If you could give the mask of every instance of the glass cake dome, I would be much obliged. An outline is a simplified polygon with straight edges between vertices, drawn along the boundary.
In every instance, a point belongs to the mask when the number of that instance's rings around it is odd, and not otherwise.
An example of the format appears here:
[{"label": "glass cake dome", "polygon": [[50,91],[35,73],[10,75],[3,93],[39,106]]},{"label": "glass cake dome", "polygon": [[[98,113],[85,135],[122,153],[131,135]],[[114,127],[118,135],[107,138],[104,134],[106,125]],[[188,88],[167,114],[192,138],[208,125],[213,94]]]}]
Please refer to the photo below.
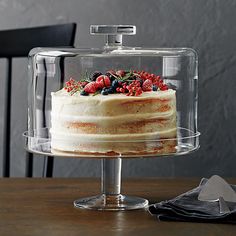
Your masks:
[{"label": "glass cake dome", "polygon": [[28,130],[23,134],[26,148],[31,152],[51,156],[66,156],[86,158],[102,158],[102,195],[73,202],[76,207],[107,210],[114,210],[137,209],[147,206],[147,200],[135,197],[126,197],[120,194],[120,175],[122,158],[158,157],[187,154],[198,149],[199,145],[199,133],[197,127],[197,104],[198,94],[197,89],[198,77],[196,52],[189,48],[155,48],[127,47],[122,45],[122,35],[135,35],[137,27],[129,25],[91,25],[90,32],[94,35],[104,35],[106,42],[104,47],[100,49],[52,48],[33,48],[29,55],[28,119]]}]

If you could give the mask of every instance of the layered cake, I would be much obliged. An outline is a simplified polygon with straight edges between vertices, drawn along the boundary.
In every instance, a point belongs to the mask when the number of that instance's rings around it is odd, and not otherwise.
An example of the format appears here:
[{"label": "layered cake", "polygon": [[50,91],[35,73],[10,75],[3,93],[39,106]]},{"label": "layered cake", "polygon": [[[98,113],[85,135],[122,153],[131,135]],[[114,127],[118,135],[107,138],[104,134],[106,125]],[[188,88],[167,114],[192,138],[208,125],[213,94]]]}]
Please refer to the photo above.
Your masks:
[{"label": "layered cake", "polygon": [[51,131],[51,143],[52,149],[55,153],[62,152],[71,152],[81,154],[105,155],[109,156],[118,155],[166,154],[176,152],[176,92],[168,87],[159,76],[145,72],[127,72],[119,70],[120,71],[110,71],[105,74],[96,71],[90,78],[82,81],[77,81],[70,79],[61,90],[52,93]]}]

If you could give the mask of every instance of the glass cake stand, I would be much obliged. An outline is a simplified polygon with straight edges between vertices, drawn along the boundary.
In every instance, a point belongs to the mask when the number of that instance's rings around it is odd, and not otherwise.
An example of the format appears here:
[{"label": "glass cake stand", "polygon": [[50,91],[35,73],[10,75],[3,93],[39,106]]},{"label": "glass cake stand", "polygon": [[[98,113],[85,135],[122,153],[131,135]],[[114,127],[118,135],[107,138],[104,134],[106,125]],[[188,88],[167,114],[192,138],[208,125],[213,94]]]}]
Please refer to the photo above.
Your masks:
[{"label": "glass cake stand", "polygon": [[[137,27],[129,25],[93,25],[90,29],[91,34],[96,35],[104,35],[106,40],[105,46],[100,49],[52,48],[36,48],[31,50],[29,57],[28,110],[28,130],[23,135],[25,148],[30,152],[50,156],[74,157],[83,158],[97,158],[101,159],[102,172],[101,173],[101,194],[96,196],[80,199],[74,201],[74,206],[78,208],[94,209],[99,210],[127,210],[145,208],[148,204],[148,200],[139,197],[127,196],[121,194],[121,173],[122,159],[131,158],[150,158],[168,156],[177,156],[191,153],[199,148],[199,133],[197,127],[197,106],[198,94],[197,89],[198,75],[197,64],[198,66],[197,54],[193,49],[187,48],[154,48],[150,49],[138,47],[126,47],[122,45],[122,35],[134,35]],[[124,153],[122,151],[107,153],[77,153],[72,150],[69,152],[57,152],[51,148],[51,140],[50,129],[52,128],[51,119],[51,94],[62,89],[67,81],[71,78],[73,78],[80,82],[88,80],[92,83],[93,77],[89,76],[98,71],[104,74],[110,70],[117,71],[121,70],[125,71],[129,74],[133,71],[145,71],[162,78],[165,83],[170,88],[176,91],[176,114],[177,138],[167,139],[169,138],[161,139],[155,136],[155,139],[135,140],[124,141],[120,140],[113,141],[118,148],[123,147],[127,150],[137,145],[146,148],[143,152],[138,154],[131,151]],[[165,142],[172,143],[175,148],[173,152],[162,152],[160,151]],[[95,143],[95,146],[109,146],[109,140],[102,140],[104,141]],[[127,81],[128,84],[132,82]]]},{"label": "glass cake stand", "polygon": [[[50,133],[48,128],[43,129],[32,132],[27,131],[23,133],[25,148],[30,152],[50,156],[54,156],[86,158],[97,158],[101,159],[101,194],[95,196],[79,199],[74,201],[74,206],[78,208],[101,210],[110,210],[114,211],[121,210],[128,210],[144,208],[148,206],[148,200],[139,197],[122,195],[121,192],[121,179],[122,159],[131,158],[149,158],[167,156],[185,155],[197,150],[199,147],[199,132],[195,133],[187,129],[178,127],[177,132],[177,139],[171,139],[177,141],[176,152],[163,154],[155,153],[149,153],[141,155],[119,153],[111,155],[93,154],[94,153],[86,154],[79,154],[71,152],[54,152],[51,147],[51,142]],[[140,140],[129,142],[123,142],[124,144],[129,145],[134,142],[137,146],[141,142],[146,142],[147,150],[150,145],[153,149],[154,144],[159,147],[159,143],[164,140],[157,139],[159,140]]]}]

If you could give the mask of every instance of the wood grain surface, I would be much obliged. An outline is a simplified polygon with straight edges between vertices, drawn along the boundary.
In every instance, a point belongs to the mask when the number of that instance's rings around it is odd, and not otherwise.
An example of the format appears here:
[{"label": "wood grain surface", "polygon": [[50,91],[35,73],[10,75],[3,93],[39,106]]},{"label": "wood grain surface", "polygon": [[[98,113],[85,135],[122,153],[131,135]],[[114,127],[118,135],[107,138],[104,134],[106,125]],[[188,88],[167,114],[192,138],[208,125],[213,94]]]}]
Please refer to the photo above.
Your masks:
[{"label": "wood grain surface", "polygon": [[[152,235],[205,235],[236,235],[236,225],[198,223],[178,222],[160,222],[145,210],[139,210],[120,212],[107,212],[90,210],[76,209],[73,206],[73,201],[78,198],[88,196],[100,194],[100,180],[96,179],[87,179],[81,178],[65,179],[53,178],[55,179],[21,178],[2,178],[0,181],[0,236],[17,235],[37,235],[44,236],[48,235],[52,236],[96,235],[136,235],[134,236],[143,235],[147,236]],[[146,179],[129,179],[123,181],[122,190],[123,194],[138,196],[146,198],[152,203],[172,198],[198,185],[200,179],[177,179],[150,178]],[[232,179],[228,182],[236,183],[236,179]]]}]

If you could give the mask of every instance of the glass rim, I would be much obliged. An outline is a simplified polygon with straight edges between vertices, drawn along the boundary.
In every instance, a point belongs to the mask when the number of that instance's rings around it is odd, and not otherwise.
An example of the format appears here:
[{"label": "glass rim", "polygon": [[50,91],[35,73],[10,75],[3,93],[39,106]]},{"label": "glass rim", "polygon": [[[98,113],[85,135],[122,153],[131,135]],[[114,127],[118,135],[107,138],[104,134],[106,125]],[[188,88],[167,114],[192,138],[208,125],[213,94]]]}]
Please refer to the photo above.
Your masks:
[{"label": "glass rim", "polygon": [[[178,127],[177,128],[177,137],[175,138],[170,138],[152,139],[146,139],[128,140],[93,140],[85,141],[81,140],[81,143],[87,143],[91,142],[98,143],[131,143],[150,142],[154,142],[171,141],[175,141],[186,140],[196,138],[200,136],[201,134],[199,131],[195,132],[192,131],[186,128]],[[39,131],[43,132],[47,132],[48,135],[49,131],[49,128],[42,128],[40,129],[36,129],[32,131],[24,131],[22,134],[22,136],[26,138],[30,138],[43,141],[51,141],[51,137],[40,137],[39,135],[33,136],[35,135],[30,135],[30,132],[34,133],[33,134]],[[181,130],[189,132],[193,133],[192,134],[187,136],[178,137],[178,132],[181,132]],[[58,138],[54,140],[65,140],[62,138]]]}]

